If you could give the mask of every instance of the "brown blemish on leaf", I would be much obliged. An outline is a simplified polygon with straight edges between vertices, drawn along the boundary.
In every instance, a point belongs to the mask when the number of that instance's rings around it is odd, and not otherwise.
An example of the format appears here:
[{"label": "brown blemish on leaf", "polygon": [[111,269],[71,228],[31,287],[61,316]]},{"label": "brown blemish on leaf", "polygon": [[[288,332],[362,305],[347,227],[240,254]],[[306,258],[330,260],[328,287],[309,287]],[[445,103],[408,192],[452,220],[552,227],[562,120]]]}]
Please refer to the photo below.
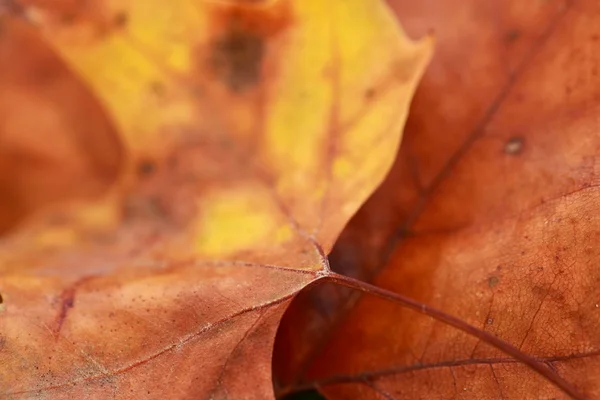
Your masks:
[{"label": "brown blemish on leaf", "polygon": [[114,18],[114,26],[117,28],[124,28],[128,24],[129,18],[128,14],[126,12],[122,11],[116,14]]},{"label": "brown blemish on leaf", "polygon": [[241,91],[247,87],[257,83],[260,79],[260,69],[262,60],[264,53],[264,44],[262,38],[251,33],[233,29],[225,35],[214,42],[211,52],[211,66],[217,76],[234,92]]},{"label": "brown blemish on leaf", "polygon": [[508,44],[510,44],[518,40],[521,35],[521,32],[518,30],[514,29],[509,31],[506,33],[505,39]]},{"label": "brown blemish on leaf", "polygon": [[517,155],[521,153],[522,151],[524,141],[522,137],[513,137],[506,143],[504,147],[504,151],[506,154],[513,155]]},{"label": "brown blemish on leaf", "polygon": [[376,96],[377,92],[375,88],[370,88],[366,90],[364,95],[366,100],[368,101],[373,99]]},{"label": "brown blemish on leaf", "polygon": [[147,176],[151,174],[155,171],[156,167],[155,163],[153,161],[149,160],[144,160],[139,163],[137,168],[138,176],[142,178]]},{"label": "brown blemish on leaf", "polygon": [[499,278],[495,276],[493,276],[488,279],[488,284],[490,288],[494,288],[499,282]]},{"label": "brown blemish on leaf", "polygon": [[209,42],[207,66],[211,73],[233,92],[240,92],[258,84],[261,80],[263,62],[267,49],[265,44],[283,31],[290,23],[290,15],[289,4],[285,4],[267,8],[259,8],[247,5],[239,5],[215,11],[214,24],[212,28],[215,32],[213,39]]}]

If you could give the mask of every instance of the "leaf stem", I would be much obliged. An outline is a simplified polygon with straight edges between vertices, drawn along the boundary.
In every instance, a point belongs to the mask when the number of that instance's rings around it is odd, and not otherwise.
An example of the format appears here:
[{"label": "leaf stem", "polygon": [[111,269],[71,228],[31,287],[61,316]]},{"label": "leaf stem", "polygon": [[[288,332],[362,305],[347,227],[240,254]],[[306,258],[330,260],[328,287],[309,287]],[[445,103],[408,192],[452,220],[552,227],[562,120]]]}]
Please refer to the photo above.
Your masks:
[{"label": "leaf stem", "polygon": [[324,278],[334,283],[361,291],[396,303],[456,328],[487,343],[524,364],[548,380],[565,393],[574,399],[579,400],[586,400],[589,398],[581,393],[573,385],[537,359],[523,352],[514,346],[488,332],[469,324],[465,321],[403,295],[384,289],[356,279],[331,272]]}]

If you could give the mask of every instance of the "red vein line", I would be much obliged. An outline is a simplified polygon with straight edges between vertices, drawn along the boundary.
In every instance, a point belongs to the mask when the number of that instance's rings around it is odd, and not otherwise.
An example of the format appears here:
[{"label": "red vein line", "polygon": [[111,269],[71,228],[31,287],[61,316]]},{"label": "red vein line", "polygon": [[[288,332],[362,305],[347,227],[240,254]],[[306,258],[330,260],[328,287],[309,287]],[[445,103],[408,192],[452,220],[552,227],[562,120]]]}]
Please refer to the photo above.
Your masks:
[{"label": "red vein line", "polygon": [[586,399],[587,397],[581,393],[570,383],[537,359],[523,352],[516,347],[495,336],[488,332],[471,325],[460,319],[444,312],[397,293],[368,284],[355,279],[334,273],[327,277],[330,281],[397,303],[403,306],[433,318],[479,339],[496,348],[532,369],[565,393],[575,399]]},{"label": "red vein line", "polygon": [[76,293],[79,287],[93,279],[95,276],[84,276],[65,288],[60,294],[58,298],[60,304],[59,311],[55,319],[54,324],[51,330],[55,340],[58,340],[62,327],[68,316],[69,312],[75,305],[75,301]]},{"label": "red vein line", "polygon": [[281,271],[292,272],[302,274],[315,275],[317,271],[313,270],[298,269],[291,267],[285,267],[276,265],[268,264],[257,263],[242,261],[205,261],[207,262],[199,261],[201,262],[190,261],[190,263],[196,266],[225,267],[241,267],[260,268],[277,270]]},{"label": "red vein line", "polygon": [[[202,260],[188,259],[167,264],[165,267],[157,272],[158,274],[162,273],[166,273],[173,269],[187,266],[198,267],[218,267],[222,268],[233,267],[238,267],[259,268],[276,270],[301,274],[312,275],[318,276],[319,270],[300,269],[291,267],[287,267],[271,264],[256,263],[252,262],[231,260]],[[149,267],[142,262],[138,262],[138,267]],[[146,264],[150,264],[156,262],[153,260],[147,260]],[[317,248],[318,253],[321,254],[318,250]]]},{"label": "red vein line", "polygon": [[[252,166],[255,177],[266,187],[279,210],[287,220],[289,225],[298,236],[307,240],[313,247],[321,258],[322,267],[326,272],[329,268],[329,264],[322,248],[312,235],[305,231],[305,230],[295,218],[282,198],[280,197],[272,183],[262,174],[260,169],[254,163],[248,162],[243,167]],[[325,258],[326,262],[323,261]]]},{"label": "red vein line", "polygon": [[376,386],[371,380],[363,380],[362,383],[370,388],[374,391],[382,396],[387,400],[395,400],[395,398],[390,394]]},{"label": "red vein line", "polygon": [[[407,366],[395,367],[382,370],[370,371],[352,375],[337,375],[324,379],[307,382],[292,389],[304,390],[319,386],[340,383],[351,383],[366,379],[371,380],[397,374],[401,374],[430,369],[447,368],[476,365],[490,365],[513,364],[520,363],[516,359],[509,357],[503,358],[492,358],[466,359],[437,362],[439,363],[421,364],[422,363]],[[537,359],[541,362],[547,363],[551,362],[568,361],[596,356],[600,356],[600,349],[592,352],[553,357],[541,358]]]},{"label": "red vein line", "polygon": [[451,373],[453,380],[453,385],[454,391],[455,393],[454,398],[458,397],[458,395],[457,380],[456,375],[452,366],[450,366],[449,369]]},{"label": "red vein line", "polygon": [[518,348],[522,349],[526,341],[533,329],[535,323],[539,314],[546,302],[546,300],[549,296],[553,286],[557,280],[561,273],[556,273],[551,283],[548,287],[539,303],[539,304],[532,317],[530,323],[520,344]]},{"label": "red vein line", "polygon": [[226,372],[227,368],[232,356],[238,351],[241,344],[243,343],[250,333],[262,319],[263,314],[259,314],[257,318],[246,331],[242,337],[237,343],[227,357],[225,363],[221,366],[219,375],[216,383],[208,398],[211,399],[215,398],[215,392],[222,387],[223,383],[223,378]]},{"label": "red vein line", "polygon": [[[449,368],[464,366],[479,365],[491,365],[516,364],[520,362],[513,358],[508,357],[504,358],[470,359],[454,360],[428,364],[417,364],[406,366],[388,368],[383,370],[369,371],[357,374],[345,375],[337,375],[324,379],[307,382],[286,389],[281,391],[280,396],[295,391],[305,390],[334,384],[347,383],[354,383],[369,380],[374,380],[392,375],[408,373],[430,369]],[[543,358],[539,358],[539,361],[546,363],[579,359],[596,356],[600,356],[600,349],[592,352],[575,354],[571,355]]]},{"label": "red vein line", "polygon": [[233,319],[244,315],[249,312],[262,310],[282,303],[292,298],[296,295],[297,291],[294,292],[278,299],[256,306],[249,307],[227,316],[220,319],[215,322],[204,327],[198,331],[188,335],[183,339],[169,345],[149,356],[123,367],[116,369],[105,374],[100,374],[56,385],[47,386],[42,388],[11,392],[4,392],[3,395],[10,396],[27,394],[62,389],[79,383],[90,382],[110,377],[114,377],[128,372],[144,364],[160,357],[190,342],[205,333],[226,323]]},{"label": "red vein line", "polygon": [[488,364],[491,370],[492,375],[496,384],[498,388],[499,393],[501,397],[502,400],[506,399],[506,398],[503,392],[502,387],[498,378],[495,371],[494,366],[493,364]]}]

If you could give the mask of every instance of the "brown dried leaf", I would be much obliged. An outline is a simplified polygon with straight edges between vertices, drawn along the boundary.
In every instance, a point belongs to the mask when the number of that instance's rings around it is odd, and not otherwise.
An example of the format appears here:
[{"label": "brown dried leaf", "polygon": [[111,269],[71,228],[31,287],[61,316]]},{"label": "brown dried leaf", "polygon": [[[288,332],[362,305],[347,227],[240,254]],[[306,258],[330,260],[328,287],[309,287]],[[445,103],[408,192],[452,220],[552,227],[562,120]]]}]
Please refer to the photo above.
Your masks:
[{"label": "brown dried leaf", "polygon": [[[333,264],[384,287],[442,309],[492,333],[532,355],[563,376],[591,398],[600,398],[600,280],[599,263],[600,219],[596,211],[600,198],[598,190],[600,142],[596,115],[600,106],[597,46],[600,33],[596,19],[600,9],[597,1],[452,1],[418,2],[395,0],[391,2],[411,33],[418,34],[433,28],[438,40],[438,51],[416,96],[401,153],[388,179],[357,216],[339,241]],[[504,354],[451,327],[377,299],[362,296],[356,304],[333,296],[320,300],[319,316],[291,314],[312,329],[306,334],[294,337],[289,325],[283,325],[281,340],[300,351],[281,379],[285,385],[299,378],[317,385],[330,399],[415,399],[446,398],[475,399],[566,398],[557,388]],[[305,344],[335,325],[326,344],[313,355]],[[340,317],[344,304],[352,309]]]}]

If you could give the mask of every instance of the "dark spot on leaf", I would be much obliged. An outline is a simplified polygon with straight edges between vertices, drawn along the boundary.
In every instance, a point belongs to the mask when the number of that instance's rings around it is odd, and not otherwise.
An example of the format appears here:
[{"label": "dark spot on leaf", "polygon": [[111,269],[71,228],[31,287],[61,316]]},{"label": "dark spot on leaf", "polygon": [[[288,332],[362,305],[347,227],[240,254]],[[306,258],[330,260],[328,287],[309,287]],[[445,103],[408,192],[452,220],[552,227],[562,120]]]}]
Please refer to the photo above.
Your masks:
[{"label": "dark spot on leaf", "polygon": [[129,18],[127,13],[123,11],[121,11],[116,14],[113,21],[115,27],[119,28],[123,28],[126,27],[127,23],[129,22]]},{"label": "dark spot on leaf", "polygon": [[211,20],[213,35],[207,46],[203,45],[200,49],[202,68],[208,68],[217,80],[221,82],[233,92],[241,92],[260,83],[262,77],[264,60],[267,52],[267,44],[282,33],[292,22],[289,2],[277,2],[273,6],[265,7],[252,7],[242,4],[237,4],[230,7],[218,9]]},{"label": "dark spot on leaf", "polygon": [[219,38],[213,43],[211,51],[210,65],[214,72],[232,91],[237,92],[241,91],[259,82],[260,78],[262,61],[264,54],[264,43],[263,38],[256,34],[233,25],[231,29]]},{"label": "dark spot on leaf", "polygon": [[166,91],[165,87],[163,83],[158,81],[154,81],[150,83],[149,87],[151,92],[157,96],[160,97],[164,96],[164,95]]},{"label": "dark spot on leaf", "polygon": [[504,148],[504,152],[507,154],[512,155],[516,155],[522,153],[523,143],[524,142],[522,137],[513,137],[505,144]]},{"label": "dark spot on leaf", "polygon": [[488,284],[490,288],[494,288],[499,282],[499,278],[495,276],[493,276],[488,279]]},{"label": "dark spot on leaf", "polygon": [[518,30],[514,29],[507,32],[505,38],[506,42],[510,44],[511,43],[515,42],[521,35],[521,32]]},{"label": "dark spot on leaf", "polygon": [[144,160],[139,163],[137,168],[138,176],[143,177],[147,176],[151,174],[155,171],[156,168],[155,163],[149,160]]},{"label": "dark spot on leaf", "polygon": [[370,88],[365,91],[364,96],[366,100],[370,100],[374,98],[376,94],[377,94],[375,89],[374,88]]},{"label": "dark spot on leaf", "polygon": [[64,300],[63,307],[68,308],[72,308],[74,304],[74,299],[71,297],[70,297]]}]

